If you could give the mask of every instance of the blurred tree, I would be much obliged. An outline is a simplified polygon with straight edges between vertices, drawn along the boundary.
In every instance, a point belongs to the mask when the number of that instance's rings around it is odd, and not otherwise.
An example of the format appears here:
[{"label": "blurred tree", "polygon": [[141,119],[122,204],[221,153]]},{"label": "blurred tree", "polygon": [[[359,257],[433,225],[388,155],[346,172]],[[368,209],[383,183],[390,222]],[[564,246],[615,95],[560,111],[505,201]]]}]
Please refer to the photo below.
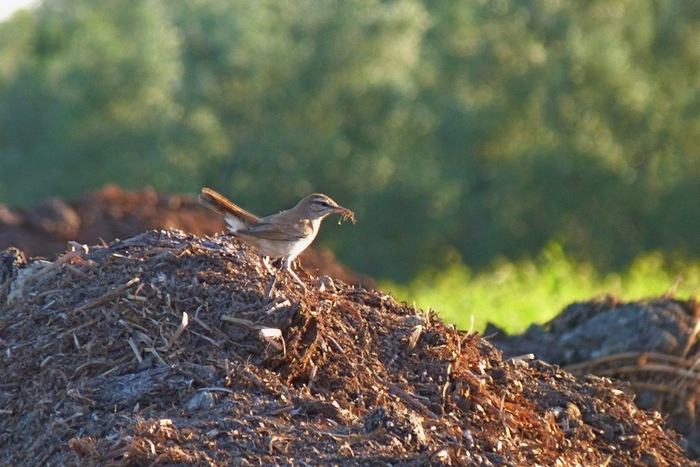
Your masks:
[{"label": "blurred tree", "polygon": [[32,14],[19,15],[0,26],[0,196],[6,203],[26,203],[51,194],[68,194],[113,181],[129,187],[150,184],[161,190],[196,191],[200,185],[212,185],[259,214],[288,207],[309,191],[323,191],[357,211],[359,222],[353,229],[325,225],[334,235],[322,236],[350,265],[372,274],[406,280],[427,265],[438,265],[457,254],[472,266],[484,266],[498,256],[534,255],[553,239],[602,268],[620,268],[644,250],[661,249],[698,255],[700,241],[692,224],[700,207],[700,155],[696,144],[700,139],[700,46],[700,3],[686,0],[592,0],[584,3],[543,0],[446,1],[442,2],[355,0],[334,3],[220,0],[130,2],[126,1],[50,0]]},{"label": "blurred tree", "polygon": [[[699,244],[688,235],[686,241],[662,242],[650,230],[663,226],[663,217],[658,218],[661,194],[677,185],[680,172],[686,180],[699,180],[700,158],[697,149],[689,149],[698,136],[698,88],[695,78],[700,64],[696,38],[700,21],[698,3],[677,1],[618,1],[566,2],[501,0],[492,2],[474,2],[469,9],[457,2],[432,3],[429,12],[436,26],[428,32],[425,47],[435,59],[434,84],[424,88],[426,99],[436,111],[438,122],[432,136],[443,171],[440,180],[453,184],[458,195],[451,218],[458,220],[443,230],[447,244],[456,246],[469,264],[484,265],[498,253],[512,257],[537,252],[553,237],[564,243],[569,251],[604,268],[623,266],[642,251],[658,248],[679,249],[697,253]],[[697,211],[699,199],[688,192],[683,204]]]},{"label": "blurred tree", "polygon": [[[419,2],[411,0],[388,3],[375,0],[354,0],[332,4],[334,8],[320,8],[316,2],[260,2],[206,0],[178,4],[173,10],[175,22],[186,38],[183,45],[186,82],[184,102],[188,106],[214,109],[215,118],[227,136],[230,153],[209,166],[204,182],[224,191],[254,211],[265,214],[273,207],[286,208],[310,191],[322,191],[355,208],[362,221],[351,231],[340,229],[334,233],[335,245],[361,269],[373,270],[380,260],[384,267],[401,271],[406,265],[391,265],[391,256],[410,249],[422,229],[430,228],[419,220],[426,208],[423,198],[440,187],[433,161],[419,150],[429,125],[415,104],[418,87],[416,77],[421,41],[428,19]],[[418,202],[412,209],[404,211],[394,202],[401,198]]]},{"label": "blurred tree", "polygon": [[[0,186],[3,198],[25,203],[46,194],[67,195],[115,180],[126,186],[136,187],[151,184],[173,188],[172,179],[180,169],[171,159],[170,150],[176,146],[182,129],[180,109],[172,93],[179,86],[181,73],[176,30],[167,22],[161,3],[119,1],[95,3],[89,0],[55,0],[42,4],[34,16],[25,15],[3,32],[19,29],[22,33],[3,41],[5,54],[9,50],[22,51],[15,56],[12,71],[3,75],[0,84],[0,147],[5,159],[3,172],[9,175]],[[21,189],[16,189],[15,180],[22,180]]]}]

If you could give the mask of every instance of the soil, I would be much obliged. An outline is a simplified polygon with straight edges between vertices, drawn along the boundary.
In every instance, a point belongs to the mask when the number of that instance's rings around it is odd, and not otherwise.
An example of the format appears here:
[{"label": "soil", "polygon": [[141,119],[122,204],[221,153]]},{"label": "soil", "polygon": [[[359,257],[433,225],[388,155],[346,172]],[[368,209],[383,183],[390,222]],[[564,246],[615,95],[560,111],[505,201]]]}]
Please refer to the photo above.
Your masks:
[{"label": "soil", "polygon": [[[436,316],[395,301],[390,295],[305,268],[296,270],[307,286],[305,291],[286,274],[281,274],[268,302],[263,297],[271,278],[256,253],[227,234],[208,237],[173,229],[147,230],[132,237],[119,230],[119,218],[136,227],[148,219],[180,219],[165,214],[195,209],[193,199],[158,195],[148,190],[128,194],[112,186],[81,202],[50,201],[47,215],[5,210],[0,238],[7,245],[5,231],[29,227],[40,238],[63,236],[61,254],[43,253],[53,260],[25,259],[38,253],[7,249],[0,260],[0,465],[357,465],[696,465],[692,430],[683,441],[666,423],[682,420],[674,415],[685,410],[685,427],[694,426],[698,308],[694,302],[665,298],[624,304],[612,298],[569,306],[556,320],[517,336],[498,335],[486,339],[442,323]],[[89,246],[65,242],[92,224],[109,226],[120,240]],[[191,223],[191,231],[203,226],[202,218]],[[110,211],[108,199],[120,199]]]}]

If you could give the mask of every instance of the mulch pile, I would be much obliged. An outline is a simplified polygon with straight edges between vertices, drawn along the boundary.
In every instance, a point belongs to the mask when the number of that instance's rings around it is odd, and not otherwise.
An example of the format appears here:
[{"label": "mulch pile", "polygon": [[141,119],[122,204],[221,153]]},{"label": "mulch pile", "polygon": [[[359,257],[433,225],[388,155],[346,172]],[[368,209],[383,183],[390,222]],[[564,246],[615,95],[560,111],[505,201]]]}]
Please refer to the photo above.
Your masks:
[{"label": "mulch pile", "polygon": [[106,246],[76,247],[51,262],[24,262],[18,252],[6,252],[2,265],[4,281],[0,287],[0,464],[5,465],[150,465],[154,464],[253,465],[287,464],[302,465],[695,465],[685,455],[659,414],[638,409],[621,383],[594,376],[577,377],[545,362],[524,358],[506,359],[488,341],[445,324],[433,315],[396,302],[390,296],[299,271],[309,289],[305,291],[286,275],[281,276],[269,304],[261,300],[270,277],[256,254],[227,236],[201,238],[174,230],[150,231]]},{"label": "mulch pile", "polygon": [[493,334],[491,341],[509,357],[529,352],[550,363],[559,365],[576,375],[594,374],[626,381],[635,394],[635,403],[643,409],[659,411],[668,417],[668,424],[685,437],[683,444],[691,458],[700,459],[700,429],[698,425],[700,401],[700,304],[694,299],[680,300],[666,296],[643,301],[624,302],[613,296],[569,305],[557,317],[543,325],[532,325],[524,334],[508,336],[494,327],[486,330],[486,334]]}]

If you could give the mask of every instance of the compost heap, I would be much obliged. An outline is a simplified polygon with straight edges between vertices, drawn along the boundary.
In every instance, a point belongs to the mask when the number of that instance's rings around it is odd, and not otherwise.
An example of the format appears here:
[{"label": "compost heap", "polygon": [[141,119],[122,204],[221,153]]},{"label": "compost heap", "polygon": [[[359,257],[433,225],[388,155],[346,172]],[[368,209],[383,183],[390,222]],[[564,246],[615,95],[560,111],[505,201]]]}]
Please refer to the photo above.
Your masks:
[{"label": "compost heap", "polygon": [[593,374],[624,380],[635,393],[635,402],[640,408],[659,411],[668,417],[668,425],[684,436],[683,445],[691,458],[700,459],[700,432],[697,421],[700,398],[700,304],[693,298],[686,300],[676,299],[670,295],[641,301],[625,302],[612,296],[569,305],[557,316],[548,323],[531,325],[524,334],[509,336],[492,326],[485,333],[493,335],[491,342],[509,357],[533,352],[537,357],[550,363],[560,365],[576,375]]},{"label": "compost heap", "polygon": [[200,238],[174,230],[150,231],[106,246],[76,247],[51,262],[24,262],[20,251],[4,252],[0,296],[1,403],[0,462],[4,465],[32,464],[127,465],[175,464],[416,465],[692,465],[659,414],[638,409],[621,384],[597,376],[578,377],[541,361],[527,358],[505,359],[487,340],[442,323],[435,315],[398,303],[389,296],[297,270],[308,286],[306,291],[282,273],[269,302],[262,299],[271,277],[255,253],[229,236]]}]

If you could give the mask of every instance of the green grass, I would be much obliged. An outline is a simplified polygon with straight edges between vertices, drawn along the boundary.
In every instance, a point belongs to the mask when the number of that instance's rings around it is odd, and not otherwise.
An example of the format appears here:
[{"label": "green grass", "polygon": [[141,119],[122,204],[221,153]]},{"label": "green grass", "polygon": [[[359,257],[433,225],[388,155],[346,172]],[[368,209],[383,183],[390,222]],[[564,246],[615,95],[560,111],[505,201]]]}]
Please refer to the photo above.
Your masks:
[{"label": "green grass", "polygon": [[643,299],[670,293],[679,298],[687,298],[695,295],[700,285],[700,263],[684,264],[666,259],[662,253],[649,253],[639,257],[627,270],[616,274],[601,275],[589,264],[576,262],[567,257],[559,245],[551,244],[535,259],[516,262],[497,261],[488,270],[475,274],[456,257],[445,269],[426,272],[405,286],[391,283],[382,284],[383,290],[390,290],[398,300],[413,303],[420,309],[435,309],[446,322],[454,323],[459,329],[483,331],[487,322],[491,322],[511,333],[523,332],[532,322],[542,323],[554,317],[568,304],[611,294],[626,300]]}]

